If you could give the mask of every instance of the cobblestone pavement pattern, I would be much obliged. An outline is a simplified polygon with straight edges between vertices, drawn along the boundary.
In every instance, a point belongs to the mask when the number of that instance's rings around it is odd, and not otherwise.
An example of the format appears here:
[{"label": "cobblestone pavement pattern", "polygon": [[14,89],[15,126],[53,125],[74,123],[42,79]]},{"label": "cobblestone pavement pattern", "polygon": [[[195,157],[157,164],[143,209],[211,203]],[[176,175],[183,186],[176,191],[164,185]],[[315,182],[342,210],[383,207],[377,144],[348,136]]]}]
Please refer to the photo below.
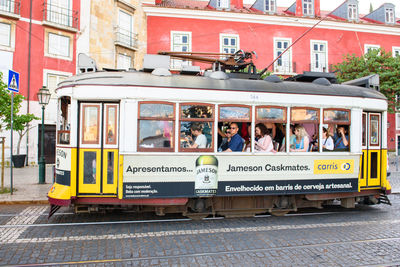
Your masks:
[{"label": "cobblestone pavement pattern", "polygon": [[66,208],[47,221],[48,206],[28,206],[24,205],[0,206],[0,265],[44,264],[48,266],[54,265],[117,266],[276,266],[337,266],[400,265],[400,195],[396,194],[390,196],[393,205],[359,206],[355,209],[330,208],[323,211],[311,210],[312,213],[280,217],[267,217],[196,221],[184,220],[179,221],[137,222],[132,220],[156,218],[146,214],[139,218],[133,213],[82,214],[74,215]]}]

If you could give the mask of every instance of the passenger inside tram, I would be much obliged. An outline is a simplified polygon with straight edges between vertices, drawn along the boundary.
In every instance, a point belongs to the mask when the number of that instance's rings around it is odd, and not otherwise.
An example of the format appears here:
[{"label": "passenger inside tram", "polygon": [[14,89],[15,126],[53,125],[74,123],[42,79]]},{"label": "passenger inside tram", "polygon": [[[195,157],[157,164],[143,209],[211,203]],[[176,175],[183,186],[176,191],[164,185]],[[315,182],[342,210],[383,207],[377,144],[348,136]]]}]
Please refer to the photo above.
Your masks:
[{"label": "passenger inside tram", "polygon": [[349,147],[349,140],[348,129],[347,125],[338,125],[337,130],[334,136],[334,143],[335,151],[347,151]]},{"label": "passenger inside tram", "polygon": [[207,139],[205,135],[203,133],[203,125],[202,125],[199,123],[193,123],[190,128],[191,132],[191,135],[188,135],[186,138],[188,142],[188,147],[191,148],[207,148]]},{"label": "passenger inside tram", "polygon": [[330,133],[329,133],[327,128],[323,127],[322,140],[322,147],[323,151],[332,151],[334,148],[334,143],[333,138],[332,138]]},{"label": "passenger inside tram", "polygon": [[255,152],[272,152],[274,151],[274,147],[272,139],[270,130],[263,124],[262,123],[258,123],[255,127],[255,134],[257,138],[257,140],[255,143]]},{"label": "passenger inside tram", "polygon": [[295,138],[294,148],[290,148],[290,151],[293,152],[305,152],[309,151],[309,145],[310,143],[308,135],[303,125],[297,125],[295,128],[295,132],[296,140]]},{"label": "passenger inside tram", "polygon": [[243,151],[244,143],[244,139],[238,134],[239,130],[239,128],[238,123],[233,122],[233,123],[230,124],[230,128],[229,129],[231,134],[231,138],[229,142],[228,143],[228,148],[222,152],[241,152]]}]

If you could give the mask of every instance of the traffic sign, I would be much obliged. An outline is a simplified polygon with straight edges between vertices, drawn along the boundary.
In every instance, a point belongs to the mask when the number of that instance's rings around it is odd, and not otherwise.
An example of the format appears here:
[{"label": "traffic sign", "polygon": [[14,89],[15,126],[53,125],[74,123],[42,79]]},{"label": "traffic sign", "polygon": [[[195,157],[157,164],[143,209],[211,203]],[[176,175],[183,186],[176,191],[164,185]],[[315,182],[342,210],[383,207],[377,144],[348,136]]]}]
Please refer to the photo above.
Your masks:
[{"label": "traffic sign", "polygon": [[8,90],[18,93],[19,91],[19,73],[15,72],[16,71],[9,70],[8,81]]}]

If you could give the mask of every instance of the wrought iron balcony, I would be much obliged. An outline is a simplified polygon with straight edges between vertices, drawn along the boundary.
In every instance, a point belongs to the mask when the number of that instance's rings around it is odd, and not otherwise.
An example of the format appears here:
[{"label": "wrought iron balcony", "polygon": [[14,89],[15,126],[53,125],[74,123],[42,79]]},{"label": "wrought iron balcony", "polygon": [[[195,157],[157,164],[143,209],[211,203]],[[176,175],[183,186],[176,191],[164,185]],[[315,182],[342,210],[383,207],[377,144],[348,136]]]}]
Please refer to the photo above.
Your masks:
[{"label": "wrought iron balcony", "polygon": [[78,16],[78,12],[71,9],[66,8],[51,4],[46,1],[44,1],[43,6],[43,21],[48,22],[53,24],[71,28],[78,29],[78,23],[79,19]]},{"label": "wrought iron balcony", "polygon": [[281,60],[279,59],[275,62],[274,67],[274,72],[277,73],[285,75],[286,74],[291,74],[296,73],[296,62],[294,62],[287,60]]},{"label": "wrought iron balcony", "polygon": [[118,26],[116,26],[115,29],[115,40],[116,44],[132,49],[136,50],[138,47],[138,34],[132,32],[128,30],[123,29]]},{"label": "wrought iron balcony", "polygon": [[10,14],[19,16],[20,14],[20,7],[21,5],[20,0],[0,0],[0,12],[3,13],[8,13]]}]

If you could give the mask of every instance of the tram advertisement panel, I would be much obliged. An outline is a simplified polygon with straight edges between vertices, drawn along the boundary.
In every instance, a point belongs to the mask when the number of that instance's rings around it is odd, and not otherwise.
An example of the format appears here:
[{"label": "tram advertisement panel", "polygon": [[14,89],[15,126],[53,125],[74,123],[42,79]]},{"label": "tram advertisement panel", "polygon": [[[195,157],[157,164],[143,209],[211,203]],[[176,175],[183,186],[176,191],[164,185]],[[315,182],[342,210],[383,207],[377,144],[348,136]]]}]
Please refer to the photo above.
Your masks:
[{"label": "tram advertisement panel", "polygon": [[289,156],[271,155],[193,155],[178,156],[168,155],[163,156],[131,155],[125,155],[123,166],[123,198],[191,197],[202,196],[269,195],[280,194],[328,193],[341,192],[358,192],[359,155],[345,155],[299,156],[293,155]]},{"label": "tram advertisement panel", "polygon": [[69,148],[65,148],[57,147],[56,150],[56,183],[68,186],[70,186],[71,174],[71,149]]}]

